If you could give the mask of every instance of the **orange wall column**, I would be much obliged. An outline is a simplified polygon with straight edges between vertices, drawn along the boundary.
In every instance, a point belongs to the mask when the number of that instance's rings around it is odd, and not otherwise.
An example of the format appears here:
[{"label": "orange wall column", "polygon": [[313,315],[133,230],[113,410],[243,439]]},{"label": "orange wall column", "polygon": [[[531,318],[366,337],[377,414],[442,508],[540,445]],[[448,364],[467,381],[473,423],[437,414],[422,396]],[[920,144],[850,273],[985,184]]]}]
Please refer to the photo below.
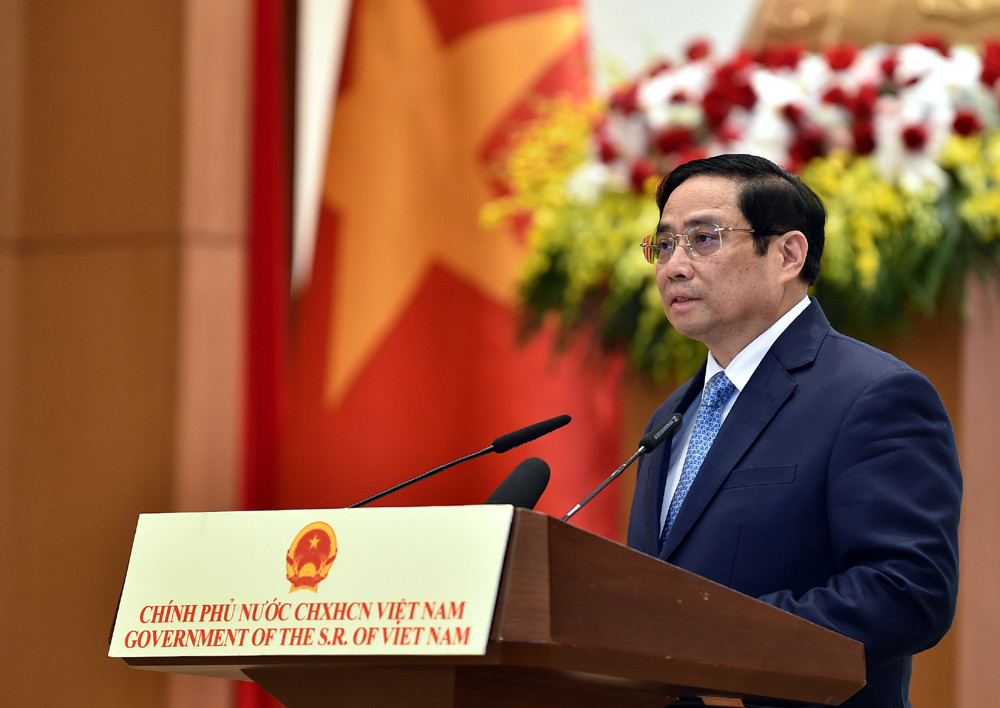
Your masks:
[{"label": "orange wall column", "polygon": [[5,704],[21,706],[75,705],[96,701],[104,705],[163,706],[165,677],[133,670],[107,657],[107,644],[138,513],[170,509],[175,419],[181,80],[178,58],[183,14],[176,3],[0,0],[0,133],[4,146],[0,167],[3,214],[0,219],[0,358],[2,495],[3,572],[0,576]]},{"label": "orange wall column", "polygon": [[3,702],[10,705],[223,706],[231,705],[231,685],[217,680],[190,681],[134,669],[107,657],[107,643],[139,513],[233,508],[239,473],[240,400],[247,151],[248,8],[238,0],[172,2],[109,0],[99,2],[0,0],[0,555],[7,572],[0,574],[0,637],[4,658]]},{"label": "orange wall column", "polygon": [[975,708],[994,704],[1000,693],[1000,674],[997,670],[997,654],[1000,644],[1000,559],[998,555],[1000,500],[1000,375],[996,366],[1000,355],[1000,284],[995,281],[985,285],[970,278],[969,318],[963,334],[962,361],[962,427],[959,433],[959,447],[965,486],[961,527],[961,576],[957,624],[958,628],[957,705],[961,708]]}]

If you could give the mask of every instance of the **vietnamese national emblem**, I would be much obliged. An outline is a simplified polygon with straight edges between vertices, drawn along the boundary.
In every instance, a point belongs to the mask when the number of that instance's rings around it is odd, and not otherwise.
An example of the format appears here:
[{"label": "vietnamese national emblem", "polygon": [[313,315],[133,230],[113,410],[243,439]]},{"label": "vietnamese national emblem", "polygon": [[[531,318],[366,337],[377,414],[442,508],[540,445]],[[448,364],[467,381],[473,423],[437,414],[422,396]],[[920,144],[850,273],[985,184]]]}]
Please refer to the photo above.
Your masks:
[{"label": "vietnamese national emblem", "polygon": [[336,537],[332,528],[324,522],[313,522],[301,530],[294,539],[286,555],[286,576],[292,586],[288,592],[304,589],[316,592],[318,584],[327,577],[337,554],[337,546]]}]

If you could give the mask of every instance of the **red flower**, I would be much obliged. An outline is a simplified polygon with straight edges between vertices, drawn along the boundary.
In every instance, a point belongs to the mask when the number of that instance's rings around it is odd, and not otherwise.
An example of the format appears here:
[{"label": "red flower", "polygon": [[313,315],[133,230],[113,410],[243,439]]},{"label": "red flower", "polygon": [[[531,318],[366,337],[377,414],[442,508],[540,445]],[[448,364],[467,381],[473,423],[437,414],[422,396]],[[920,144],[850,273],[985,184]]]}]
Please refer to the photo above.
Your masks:
[{"label": "red flower", "polygon": [[678,152],[682,150],[693,146],[695,142],[695,133],[690,129],[685,127],[673,126],[660,131],[653,136],[653,142],[661,153],[665,154],[673,152]]},{"label": "red flower", "polygon": [[926,145],[928,138],[928,132],[926,127],[921,124],[911,124],[904,127],[901,135],[902,139],[907,148],[913,151],[921,150]]},{"label": "red flower", "polygon": [[796,171],[807,163],[813,158],[819,156],[823,153],[824,137],[822,130],[815,126],[808,126],[797,133],[789,148],[789,155],[791,162],[790,171]]},{"label": "red flower", "polygon": [[[722,66],[716,71],[713,85],[704,98],[708,99],[708,94],[713,94],[710,102],[725,104],[725,112],[729,111],[733,106],[739,106],[750,110],[756,104],[757,96],[744,71],[745,65],[740,62],[731,62]],[[714,111],[709,123],[714,127],[718,123],[712,122],[712,118],[724,118],[724,114],[720,114],[718,110],[719,106],[713,106]],[[703,108],[705,102],[703,98]]]},{"label": "red flower", "polygon": [[695,146],[680,152],[677,157],[677,161],[675,167],[688,162],[708,157],[707,153],[704,149]]},{"label": "red flower", "polygon": [[672,69],[672,63],[668,60],[662,58],[658,60],[647,69],[647,75],[650,77],[654,77],[671,69]]},{"label": "red flower", "polygon": [[881,70],[884,78],[888,83],[893,83],[894,79],[894,75],[899,62],[898,57],[895,52],[885,57],[881,63]]},{"label": "red flower", "polygon": [[701,104],[710,128],[714,131],[723,123],[734,106],[750,109],[756,104],[757,96],[747,78],[745,69],[751,64],[750,56],[745,52],[739,54],[735,59],[719,67],[715,73],[713,84],[702,98]]},{"label": "red flower", "polygon": [[798,104],[787,104],[782,107],[781,112],[784,118],[789,121],[793,126],[799,126],[805,114],[805,110]]},{"label": "red flower", "polygon": [[832,70],[839,71],[848,69],[856,58],[859,51],[857,47],[851,44],[841,44],[830,47],[823,52]]},{"label": "red flower", "polygon": [[762,50],[758,57],[758,62],[768,68],[774,69],[783,68],[795,68],[805,50],[804,46],[799,43],[793,43],[783,47],[779,47]]},{"label": "red flower", "polygon": [[957,109],[953,124],[953,129],[955,133],[964,137],[980,133],[983,130],[984,126],[977,112],[967,107]]},{"label": "red flower", "polygon": [[950,53],[950,49],[948,43],[939,35],[931,33],[924,33],[915,35],[909,39],[907,43],[913,43],[922,45],[938,51],[943,56],[948,57]]},{"label": "red flower", "polygon": [[715,85],[702,97],[702,107],[709,125],[713,130],[724,121],[732,107],[733,103],[727,92],[722,87]]},{"label": "red flower", "polygon": [[860,155],[867,155],[872,153],[875,148],[875,136],[873,124],[871,120],[866,119],[856,121],[853,126],[852,131],[855,147],[855,152]]},{"label": "red flower", "polygon": [[735,73],[750,66],[756,62],[756,58],[749,52],[745,50],[740,50],[724,67],[729,71]]},{"label": "red flower", "polygon": [[878,89],[873,85],[867,84],[860,87],[850,107],[853,114],[856,120],[864,120],[872,118],[874,114],[874,108],[879,96]]},{"label": "red flower", "polygon": [[686,55],[689,61],[695,61],[706,58],[711,52],[711,47],[710,42],[706,39],[699,39],[690,44],[686,51]]},{"label": "red flower", "polygon": [[730,143],[739,140],[742,136],[742,132],[738,126],[732,122],[726,121],[716,129],[715,136],[721,143]]},{"label": "red flower", "polygon": [[740,106],[749,110],[753,108],[757,101],[757,95],[751,84],[742,76],[741,80],[731,85],[731,88],[734,104]]},{"label": "red flower", "polygon": [[619,158],[619,152],[617,148],[607,137],[602,135],[599,139],[598,144],[598,153],[600,160],[606,164],[613,162]]},{"label": "red flower", "polygon": [[822,96],[822,101],[829,104],[838,105],[847,108],[851,102],[846,92],[841,87],[837,86],[830,89]]},{"label": "red flower", "polygon": [[651,162],[644,158],[640,157],[635,160],[631,166],[630,173],[630,182],[632,190],[640,193],[644,190],[645,184],[649,179],[657,174],[655,168]]},{"label": "red flower", "polygon": [[981,82],[987,86],[992,87],[1000,76],[1000,42],[992,41],[987,41],[983,43],[982,54],[982,70],[980,78]]},{"label": "red flower", "polygon": [[615,90],[612,94],[609,102],[611,109],[622,113],[626,115],[630,115],[638,110],[638,84],[634,83],[630,83]]}]

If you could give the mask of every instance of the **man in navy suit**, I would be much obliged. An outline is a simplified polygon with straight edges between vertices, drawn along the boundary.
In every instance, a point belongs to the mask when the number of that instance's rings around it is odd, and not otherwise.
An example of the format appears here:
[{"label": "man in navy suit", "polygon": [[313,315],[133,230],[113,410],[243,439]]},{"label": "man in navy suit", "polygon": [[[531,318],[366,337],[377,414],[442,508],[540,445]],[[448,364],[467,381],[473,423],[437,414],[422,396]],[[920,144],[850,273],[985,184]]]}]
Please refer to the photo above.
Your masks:
[{"label": "man in navy suit", "polygon": [[[674,392],[652,417],[649,429],[676,411],[684,414],[684,424],[673,440],[640,459],[628,533],[628,545],[864,643],[868,684],[843,705],[853,708],[907,708],[912,655],[938,643],[954,618],[958,581],[958,529],[962,483],[952,425],[937,392],[924,376],[887,354],[836,332],[806,289],[818,279],[826,213],[819,198],[797,178],[765,159],[746,155],[724,155],[681,165],[661,182],[656,196],[661,216],[656,233],[643,240],[669,321],[679,332],[706,344],[710,353],[700,372]],[[704,397],[705,384],[721,372]]]}]

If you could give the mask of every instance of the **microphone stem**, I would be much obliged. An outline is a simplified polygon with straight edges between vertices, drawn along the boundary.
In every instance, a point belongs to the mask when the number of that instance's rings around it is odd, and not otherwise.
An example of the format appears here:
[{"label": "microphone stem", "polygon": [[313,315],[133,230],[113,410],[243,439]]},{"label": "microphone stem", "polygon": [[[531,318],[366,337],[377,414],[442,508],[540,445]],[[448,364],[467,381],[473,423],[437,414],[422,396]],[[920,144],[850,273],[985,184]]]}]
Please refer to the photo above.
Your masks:
[{"label": "microphone stem", "polygon": [[350,505],[345,508],[355,508],[363,506],[424,479],[447,469],[451,467],[479,456],[489,453],[493,450],[493,445],[479,451],[465,456],[446,464],[433,469],[409,480],[403,482],[391,488],[378,493],[363,500]]},{"label": "microphone stem", "polygon": [[641,446],[629,459],[606,479],[586,497],[566,514],[562,519],[564,523],[569,519],[594,497],[613,481],[641,454],[645,451],[645,447]]}]

